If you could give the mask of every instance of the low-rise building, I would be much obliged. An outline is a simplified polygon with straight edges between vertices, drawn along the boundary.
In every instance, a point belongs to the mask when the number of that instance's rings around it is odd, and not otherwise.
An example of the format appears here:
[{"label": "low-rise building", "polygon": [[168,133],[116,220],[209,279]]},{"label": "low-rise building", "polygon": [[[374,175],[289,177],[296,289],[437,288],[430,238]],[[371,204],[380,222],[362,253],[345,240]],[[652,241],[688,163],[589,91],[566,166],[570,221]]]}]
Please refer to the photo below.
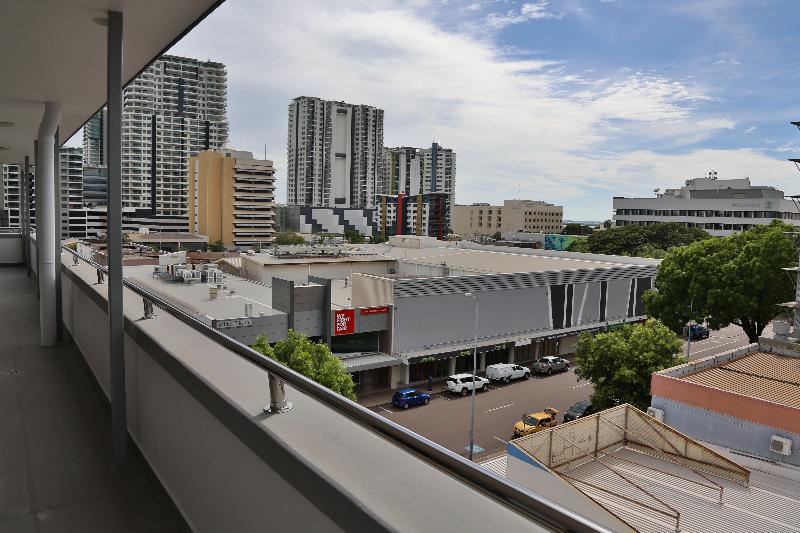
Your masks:
[{"label": "low-rise building", "polygon": [[563,207],[540,201],[526,200],[505,200],[503,206],[495,206],[483,203],[468,205],[454,205],[452,216],[452,229],[454,233],[461,235],[492,235],[498,232],[534,232],[553,233],[562,231]]},{"label": "low-rise building", "polygon": [[800,226],[800,212],[793,200],[784,198],[784,192],[773,187],[751,185],[750,178],[736,179],[716,179],[716,173],[710,173],[710,177],[699,178],[686,180],[685,185],[676,189],[666,189],[663,193],[656,189],[654,198],[636,198],[614,197],[613,202],[614,215],[613,222],[614,226],[637,225],[649,225],[666,222],[676,222],[703,229],[715,236],[727,236],[734,232],[744,231],[757,225],[768,224],[773,220],[778,219],[795,226]]}]

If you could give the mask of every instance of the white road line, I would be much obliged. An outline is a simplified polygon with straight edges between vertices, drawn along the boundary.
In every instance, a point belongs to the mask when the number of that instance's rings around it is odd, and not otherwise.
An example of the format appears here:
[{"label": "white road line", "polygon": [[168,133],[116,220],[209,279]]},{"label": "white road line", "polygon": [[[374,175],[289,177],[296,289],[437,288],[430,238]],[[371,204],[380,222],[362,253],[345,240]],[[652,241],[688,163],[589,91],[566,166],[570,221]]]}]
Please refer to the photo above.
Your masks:
[{"label": "white road line", "polygon": [[436,394],[434,395],[445,400],[449,401],[452,399],[447,397],[446,397],[440,394]]},{"label": "white road line", "polygon": [[511,404],[509,404],[493,408],[485,411],[485,413],[487,413],[501,409],[509,407],[514,405],[513,403]]},{"label": "white road line", "polygon": [[392,411],[381,406],[377,406],[384,411],[391,413],[394,413],[394,411]]},{"label": "white road line", "polygon": [[740,340],[735,340],[727,343],[721,344],[695,351],[696,350],[692,350],[691,355],[695,355],[702,352],[720,348],[721,347],[742,342],[744,340],[746,341],[746,339],[739,339]]},{"label": "white road line", "polygon": [[493,436],[491,437],[506,444],[509,442],[505,440],[495,436]]},{"label": "white road line", "polygon": [[592,383],[587,381],[586,383],[581,384],[573,386],[572,385],[572,389],[574,389],[586,386],[591,384]]}]

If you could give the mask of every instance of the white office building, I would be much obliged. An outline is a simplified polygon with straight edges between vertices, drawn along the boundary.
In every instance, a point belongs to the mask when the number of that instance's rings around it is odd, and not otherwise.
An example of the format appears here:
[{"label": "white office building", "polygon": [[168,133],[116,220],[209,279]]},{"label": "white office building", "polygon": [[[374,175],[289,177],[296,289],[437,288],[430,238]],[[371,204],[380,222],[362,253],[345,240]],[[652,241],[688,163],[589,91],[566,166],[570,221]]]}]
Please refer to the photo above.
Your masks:
[{"label": "white office building", "polygon": [[366,105],[357,105],[303,96],[294,99],[288,109],[287,176],[287,199],[289,205],[320,207],[373,208],[382,173],[383,125],[383,110]]},{"label": "white office building", "polygon": [[[221,148],[228,140],[227,99],[227,74],[223,63],[164,55],[147,68],[124,89],[122,127],[122,207],[151,209],[154,215],[185,218],[188,229],[188,158],[204,150]],[[84,127],[84,146],[87,150],[85,163],[90,166],[100,166],[104,157],[103,138],[105,134],[103,117],[99,114]]]},{"label": "white office building", "polygon": [[615,226],[635,225],[649,225],[664,222],[679,222],[691,227],[698,227],[715,236],[727,236],[734,232],[743,231],[760,224],[768,224],[775,219],[780,219],[789,224],[800,227],[800,211],[793,201],[784,197],[784,192],[773,187],[751,185],[749,178],[735,179],[716,179],[716,173],[709,173],[709,177],[690,179],[682,187],[661,192],[656,189],[655,198],[636,198],[614,197],[613,202],[614,215],[613,220]]},{"label": "white office building", "polygon": [[384,149],[384,173],[381,183],[381,194],[395,194],[402,193],[408,196],[436,192],[449,194],[452,200],[455,192],[456,170],[456,153],[451,149],[445,148],[434,141],[430,148],[398,147]]}]

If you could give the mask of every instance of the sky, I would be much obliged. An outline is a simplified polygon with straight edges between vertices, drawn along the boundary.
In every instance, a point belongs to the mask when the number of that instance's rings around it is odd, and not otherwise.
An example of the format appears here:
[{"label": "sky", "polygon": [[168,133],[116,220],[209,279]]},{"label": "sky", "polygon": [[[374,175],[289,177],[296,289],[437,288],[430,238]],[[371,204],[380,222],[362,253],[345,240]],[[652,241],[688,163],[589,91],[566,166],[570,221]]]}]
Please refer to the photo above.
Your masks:
[{"label": "sky", "polygon": [[788,123],[800,119],[800,63],[796,25],[800,12],[800,0],[558,0],[523,2],[476,0],[298,0],[286,1],[228,0],[171,50],[175,54],[223,62],[227,66],[230,145],[263,156],[275,161],[279,202],[286,199],[287,108],[293,97],[307,95],[384,108],[385,145],[425,147],[434,141],[457,152],[456,203],[494,202],[517,197],[563,204],[567,220],[603,220],[611,217],[612,196],[652,196],[655,188],[680,187],[686,180],[716,170],[721,178],[750,177],[754,184],[779,186],[788,194],[800,194],[800,174],[786,158],[800,156],[800,132]]}]

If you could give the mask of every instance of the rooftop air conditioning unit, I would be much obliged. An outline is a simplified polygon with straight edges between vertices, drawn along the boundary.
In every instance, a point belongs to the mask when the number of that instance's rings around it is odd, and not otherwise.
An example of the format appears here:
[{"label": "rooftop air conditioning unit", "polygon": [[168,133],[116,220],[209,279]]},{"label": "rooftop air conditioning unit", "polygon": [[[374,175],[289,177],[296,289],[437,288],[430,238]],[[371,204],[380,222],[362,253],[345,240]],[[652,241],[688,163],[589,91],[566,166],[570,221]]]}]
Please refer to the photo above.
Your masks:
[{"label": "rooftop air conditioning unit", "polygon": [[791,455],[792,451],[792,440],[776,435],[772,435],[770,442],[770,450],[781,455],[787,456]]},{"label": "rooftop air conditioning unit", "polygon": [[660,409],[652,407],[648,407],[647,410],[647,415],[648,415],[654,418],[660,422],[664,422],[664,411]]}]

